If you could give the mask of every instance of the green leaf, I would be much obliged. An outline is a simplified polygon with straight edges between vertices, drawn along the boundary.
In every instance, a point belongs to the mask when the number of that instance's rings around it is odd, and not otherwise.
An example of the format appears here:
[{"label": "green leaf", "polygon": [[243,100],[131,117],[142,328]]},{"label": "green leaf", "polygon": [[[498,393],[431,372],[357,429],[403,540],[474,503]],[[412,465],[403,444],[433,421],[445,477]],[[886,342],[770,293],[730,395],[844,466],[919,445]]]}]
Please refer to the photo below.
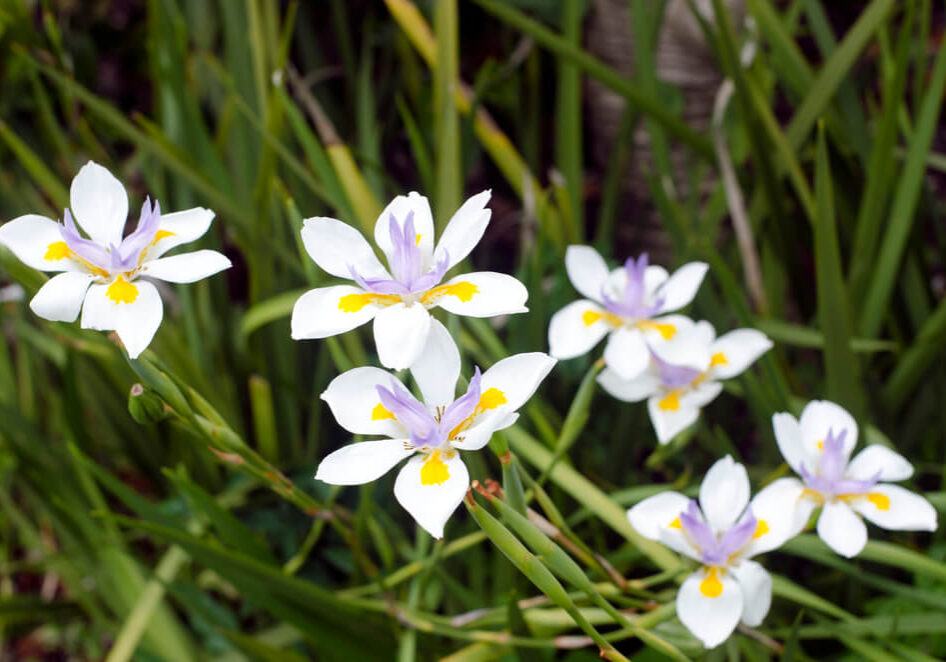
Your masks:
[{"label": "green leaf", "polygon": [[257,533],[244,524],[234,515],[223,507],[208,493],[189,478],[184,468],[180,467],[176,470],[165,470],[165,474],[187,501],[191,510],[194,514],[207,520],[227,547],[263,563],[275,565],[277,561]]},{"label": "green leaf", "polygon": [[819,321],[825,340],[824,353],[828,398],[847,408],[857,417],[863,412],[864,396],[860,388],[859,365],[851,349],[851,327],[847,294],[844,284],[835,218],[834,197],[830,173],[830,165],[823,125],[818,130],[815,183],[817,204],[817,222],[815,228],[815,263]]},{"label": "green leaf", "polygon": [[939,48],[934,65],[921,106],[901,176],[898,181],[882,245],[880,249],[863,307],[860,326],[861,334],[866,337],[876,337],[879,333],[893,293],[906,244],[912,228],[921,188],[925,177],[926,162],[939,124],[938,120],[946,89],[946,48]]},{"label": "green leaf", "polygon": [[264,564],[250,557],[201,540],[189,534],[149,522],[115,515],[115,521],[127,527],[143,531],[184,548],[194,561],[212,569],[239,589],[245,596],[277,617],[303,630],[324,647],[328,660],[387,660],[393,643],[376,621],[333,593],[312,583],[283,574],[279,568]]},{"label": "green leaf", "polygon": [[281,293],[273,297],[257,303],[248,309],[243,316],[240,326],[240,332],[246,338],[262,327],[270,323],[289,316],[298,298],[308,290],[299,289]]}]

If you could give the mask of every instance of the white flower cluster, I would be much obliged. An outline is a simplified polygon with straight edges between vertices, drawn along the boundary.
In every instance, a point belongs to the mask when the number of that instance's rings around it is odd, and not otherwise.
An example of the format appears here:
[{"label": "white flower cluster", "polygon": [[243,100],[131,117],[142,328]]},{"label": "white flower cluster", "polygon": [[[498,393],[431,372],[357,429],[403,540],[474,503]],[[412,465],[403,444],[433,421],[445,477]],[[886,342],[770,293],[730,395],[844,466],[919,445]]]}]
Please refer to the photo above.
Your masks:
[{"label": "white flower cluster", "polygon": [[816,532],[829,547],[845,557],[857,556],[867,543],[867,530],[862,518],[890,530],[933,531],[937,528],[937,512],[925,498],[901,487],[882,481],[900,481],[912,476],[913,466],[902,456],[882,445],[869,445],[849,461],[857,440],[857,425],[847,411],[830,401],[811,401],[798,419],[784,412],[773,416],[774,433],[786,461],[802,478],[777,478],[749,501],[750,487],[746,469],[728,456],[716,462],[706,474],[696,500],[675,492],[665,492],[644,500],[627,511],[630,524],[645,537],[658,541],[698,562],[701,566],[683,582],[677,596],[677,613],[684,625],[710,649],[726,640],[740,621],[750,626],[760,625],[771,604],[772,580],[764,568],[750,557],[776,548],[804,530],[816,508],[821,507]]},{"label": "white flower cluster", "polygon": [[[406,459],[395,480],[394,497],[426,531],[438,539],[469,488],[470,478],[460,453],[483,449],[495,432],[509,427],[557,361],[585,354],[607,335],[599,384],[610,394],[625,402],[645,401],[659,442],[664,444],[697,420],[701,409],[721,393],[720,381],[739,375],[773,345],[765,335],[753,329],[738,329],[717,337],[712,325],[674,313],[692,301],[708,269],[704,263],[688,263],[671,275],[643,255],[612,271],[590,246],[570,246],[565,261],[569,279],[584,298],[555,313],[549,328],[550,353],[524,353],[504,358],[482,373],[477,366],[458,396],[462,359],[454,338],[429,312],[438,307],[457,315],[487,317],[526,312],[527,289],[512,276],[487,271],[445,277],[479,243],[490,221],[489,190],[468,199],[452,217],[437,243],[428,199],[416,193],[394,198],[377,220],[373,239],[388,265],[357,230],[333,218],[309,218],[300,233],[309,256],[327,273],[354,283],[316,288],[299,297],[292,312],[291,333],[294,339],[326,338],[371,322],[380,364],[391,370],[409,369],[415,392],[391,372],[366,365],[338,375],[322,395],[340,425],[353,434],[377,437],[345,446],[321,460],[315,479],[339,486],[372,482]],[[859,433],[854,418],[834,402],[809,402],[798,419],[784,412],[772,417],[779,450],[797,477],[777,479],[751,499],[747,469],[728,456],[713,464],[694,499],[669,491],[643,500],[627,512],[635,530],[696,561],[701,566],[682,583],[676,601],[679,618],[708,648],[725,641],[739,623],[759,625],[770,608],[773,579],[753,557],[778,547],[802,531],[818,508],[817,533],[833,550],[846,557],[857,555],[867,543],[865,520],[893,530],[935,530],[936,512],[925,498],[889,482],[909,479],[914,469],[906,459],[884,446],[870,445],[850,460]],[[145,201],[135,231],[123,235],[129,204],[124,187],[104,168],[89,161],[74,178],[63,223],[37,215],[22,216],[0,226],[0,241],[28,266],[57,273],[29,302],[34,313],[52,321],[75,321],[81,312],[81,327],[116,331],[132,360],[150,344],[164,313],[153,279],[187,284],[231,267],[228,258],[210,249],[164,257],[165,252],[205,235],[215,213],[202,207],[163,215],[157,202]]]},{"label": "white flower cluster", "polygon": [[723,388],[719,381],[739,375],[773,345],[763,333],[753,329],[737,329],[717,338],[713,326],[707,321],[696,322],[681,314],[667,314],[682,308],[692,301],[708,269],[705,263],[695,262],[684,265],[671,275],[663,267],[649,264],[647,254],[627,259],[624,266],[610,271],[602,257],[589,246],[569,246],[565,260],[567,273],[574,287],[587,298],[572,302],[553,316],[549,328],[550,354],[559,360],[584,355],[607,335],[608,339],[604,352],[605,368],[598,378],[599,384],[611,395],[625,402],[647,401],[648,412],[659,443],[664,444],[697,421],[702,408],[717,397]]}]

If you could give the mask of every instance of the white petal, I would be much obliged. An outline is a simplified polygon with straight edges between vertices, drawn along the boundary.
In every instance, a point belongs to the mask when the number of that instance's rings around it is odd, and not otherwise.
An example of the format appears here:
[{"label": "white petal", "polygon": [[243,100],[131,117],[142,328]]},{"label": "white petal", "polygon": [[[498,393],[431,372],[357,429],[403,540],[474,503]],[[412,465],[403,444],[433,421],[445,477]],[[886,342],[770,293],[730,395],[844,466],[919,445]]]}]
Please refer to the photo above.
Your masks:
[{"label": "white petal", "polygon": [[497,431],[502,430],[514,424],[519,419],[519,413],[499,411],[477,417],[476,423],[459,434],[459,438],[451,440],[451,445],[455,448],[467,451],[479,450],[488,444],[493,434]]},{"label": "white petal", "polygon": [[64,243],[59,229],[61,225],[47,217],[31,214],[18,217],[0,226],[0,244],[5,246],[22,262],[32,268],[43,271],[86,271],[66,256],[55,260],[44,258],[52,245]]},{"label": "white petal", "polygon": [[610,335],[604,353],[604,358],[607,366],[623,379],[633,379],[646,370],[650,363],[651,357],[643,335],[639,330],[622,327]]},{"label": "white petal", "polygon": [[207,232],[215,215],[212,210],[200,207],[185,210],[162,215],[159,224],[158,239],[152,247],[147,252],[148,259],[156,259],[173,248],[197,240]]},{"label": "white petal", "polygon": [[500,411],[511,412],[518,410],[535,392],[540,384],[555,365],[556,360],[541,352],[533,352],[513,355],[499,361],[483,373],[481,383],[481,391],[484,395],[490,389],[498,389],[502,402],[496,409]]},{"label": "white petal", "polygon": [[687,509],[690,498],[676,492],[664,492],[643,500],[627,511],[628,521],[641,535],[649,539],[659,541],[671,549],[696,560],[700,559],[700,552],[685,533],[678,516]]},{"label": "white petal", "polygon": [[678,402],[675,409],[670,406],[663,393],[648,399],[648,412],[656,435],[660,444],[667,444],[678,434],[690,426],[698,420],[700,412],[700,408],[685,405],[682,400]]},{"label": "white petal", "polygon": [[526,301],[528,297],[528,291],[522,283],[510,275],[492,272],[473,272],[452,278],[444,284],[428,292],[424,299],[425,305],[437,305],[454,314],[475,317],[492,317],[500,315],[527,312]]},{"label": "white petal", "polygon": [[641,535],[650,540],[660,540],[660,530],[666,528],[678,528],[674,525],[681,513],[687,511],[690,498],[680,493],[672,491],[666,491],[644,499],[630,508],[627,512],[628,519],[632,527]]},{"label": "white petal", "polygon": [[784,459],[796,473],[800,473],[800,469],[803,463],[810,471],[816,466],[816,456],[808,452],[803,442],[801,428],[796,418],[788,413],[775,413],[772,418],[773,429],[777,444]]},{"label": "white petal", "polygon": [[415,450],[407,439],[385,439],[380,440],[356,442],[335,451],[324,458],[318,467],[315,479],[334,485],[358,485],[370,482],[382,476],[400,461],[414,453]]},{"label": "white petal", "polygon": [[82,328],[101,330],[114,330],[122,341],[130,358],[135,359],[148,347],[163,318],[163,305],[157,290],[152,283],[142,280],[137,280],[131,283],[125,283],[126,293],[133,297],[133,301],[128,302],[115,298],[115,290],[110,289],[114,284],[93,284],[86,295],[82,311],[81,324]]},{"label": "white petal", "polygon": [[758,522],[756,534],[740,554],[745,559],[777,548],[802,531],[807,523],[816,505],[812,499],[803,498],[804,484],[796,478],[780,478],[760,490],[751,501],[750,507]]},{"label": "white petal", "polygon": [[659,265],[650,265],[645,269],[644,280],[645,290],[648,301],[652,301],[654,295],[656,291],[669,277],[667,270],[663,267]]},{"label": "white petal", "polygon": [[831,429],[835,438],[845,429],[846,433],[843,444],[846,458],[856,445],[858,434],[857,424],[849,413],[839,405],[829,401],[812,401],[806,405],[799,420],[804,448],[809,455],[816,456],[819,451],[819,442],[823,442]]},{"label": "white petal", "polygon": [[469,255],[472,250],[480,241],[489,223],[492,211],[486,207],[491,196],[491,190],[486,190],[467,199],[452,217],[445,227],[435,250],[434,261],[438,263],[445,251],[447,255],[449,267],[453,267]]},{"label": "white petal", "polygon": [[351,330],[371,320],[385,306],[371,302],[375,300],[358,287],[341,285],[310,290],[301,296],[294,305],[291,320],[291,338],[298,340],[330,337]]},{"label": "white petal", "polygon": [[585,354],[591,349],[613,328],[609,323],[604,310],[589,300],[583,299],[569,304],[554,314],[550,322],[549,331],[550,354],[559,359],[569,359]]},{"label": "white petal", "polygon": [[847,504],[840,501],[829,501],[824,506],[817,523],[817,532],[820,538],[837,553],[848,558],[853,557],[860,553],[867,541],[867,531],[866,526]]},{"label": "white petal", "polygon": [[431,316],[421,304],[406,305],[400,302],[383,309],[375,316],[373,332],[381,364],[390,369],[399,370],[410,367],[418,358],[426,342],[430,330]]},{"label": "white petal", "polygon": [[702,563],[702,555],[701,551],[691,540],[682,528],[672,527],[666,527],[659,530],[659,541],[667,547],[696,561]]},{"label": "white petal", "polygon": [[869,480],[879,475],[878,479],[882,481],[899,481],[909,479],[913,474],[914,470],[912,464],[901,455],[886,447],[875,443],[866,447],[855,456],[848,465],[845,473],[846,477],[861,480]]},{"label": "white petal", "polygon": [[731,572],[714,569],[701,568],[689,576],[680,587],[676,602],[677,614],[683,624],[710,650],[722,643],[731,635],[743,614],[744,602],[741,587]]},{"label": "white petal", "polygon": [[191,283],[208,277],[231,267],[232,263],[227,257],[217,251],[209,250],[198,250],[198,251],[161,258],[147,262],[142,267],[142,275],[174,283]]},{"label": "white petal", "polygon": [[759,563],[752,561],[744,561],[739,564],[730,568],[739,584],[743,595],[743,608],[741,620],[744,624],[754,628],[761,625],[771,606],[772,592],[772,579],[768,572]]},{"label": "white petal", "polygon": [[425,257],[430,258],[433,252],[434,226],[430,206],[427,198],[415,192],[411,192],[408,196],[396,196],[382,212],[375,225],[375,242],[383,251],[390,261],[393,250],[390,233],[390,223],[393,217],[396,223],[403,228],[405,222],[409,213],[413,211],[413,226],[418,237],[416,241]]},{"label": "white petal", "polygon": [[65,272],[55,276],[44,284],[30,302],[30,307],[38,316],[51,321],[74,322],[78,316],[87,290],[91,284],[93,278],[90,274],[78,272]]},{"label": "white petal", "polygon": [[761,332],[754,329],[738,329],[722,335],[711,347],[712,374],[715,379],[726,379],[736,376],[745,370],[763,354],[773,347],[773,342]]},{"label": "white petal", "polygon": [[[715,334],[712,325],[705,321],[695,323],[690,319],[682,315],[666,315],[641,324],[649,349],[663,361],[672,365],[692,368],[701,371],[707,370],[711,360],[711,347]],[[672,334],[668,339],[668,329]]]},{"label": "white petal", "polygon": [[600,303],[602,299],[602,288],[610,275],[604,260],[598,252],[590,246],[578,245],[572,245],[567,248],[565,258],[565,264],[569,279],[577,291],[587,298]]},{"label": "white petal", "polygon": [[88,290],[83,305],[80,326],[85,329],[91,329],[103,331],[114,331],[117,318],[117,310],[115,305],[106,297],[107,285],[101,284],[92,284]]},{"label": "white petal", "polygon": [[435,456],[436,452],[426,456],[416,455],[402,468],[397,477],[394,488],[395,496],[400,504],[413,516],[417,523],[435,538],[442,538],[445,523],[462,501],[469,486],[469,473],[457,452],[440,453]]},{"label": "white petal", "polygon": [[163,303],[157,290],[153,284],[138,279],[134,284],[139,289],[139,295],[135,302],[128,304],[118,304],[119,314],[115,330],[125,347],[130,358],[135,359],[148,347],[163,318]]},{"label": "white petal", "polygon": [[700,262],[692,262],[684,265],[675,271],[656,293],[656,297],[663,297],[663,304],[660,312],[668,312],[680,309],[691,302],[700,286],[708,269],[708,264]]},{"label": "white petal", "polygon": [[73,180],[70,189],[70,206],[76,222],[84,229],[91,239],[106,247],[120,244],[128,214],[129,204],[127,194],[123,186],[107,169],[96,163],[90,161],[82,167]]},{"label": "white petal", "polygon": [[355,434],[382,435],[396,438],[406,436],[407,431],[381,403],[377,389],[379,385],[389,389],[397,379],[388,372],[375,367],[365,366],[349,370],[334,378],[320,397],[329,405],[336,420],[343,428]]},{"label": "white petal", "polygon": [[597,382],[604,390],[617,399],[627,402],[638,402],[646,399],[661,391],[660,379],[651,371],[645,371],[635,378],[628,380],[621,379],[611,368],[605,368],[597,378]]},{"label": "white petal", "polygon": [[422,394],[425,404],[431,408],[449,405],[454,401],[456,393],[456,385],[460,372],[460,353],[454,340],[442,323],[432,318],[427,341],[419,357],[411,366],[411,372]]},{"label": "white petal", "polygon": [[723,388],[721,383],[707,380],[703,380],[697,386],[686,391],[681,398],[681,405],[701,409],[707,405],[717,397],[721,392]]},{"label": "white petal", "polygon": [[743,513],[749,501],[750,487],[747,472],[743,465],[734,461],[732,457],[727,455],[713,464],[707,473],[700,487],[699,498],[701,509],[709,525],[718,533],[728,530]]},{"label": "white petal", "polygon": [[937,527],[937,514],[930,502],[920,495],[896,485],[881,483],[876,485],[863,497],[849,499],[850,507],[875,524],[890,530],[913,531],[935,531]]},{"label": "white petal", "polygon": [[363,278],[390,278],[389,274],[377,258],[373,250],[361,233],[351,226],[333,218],[316,217],[305,219],[301,234],[304,246],[308,254],[318,266],[329,274],[352,281],[352,268]]}]

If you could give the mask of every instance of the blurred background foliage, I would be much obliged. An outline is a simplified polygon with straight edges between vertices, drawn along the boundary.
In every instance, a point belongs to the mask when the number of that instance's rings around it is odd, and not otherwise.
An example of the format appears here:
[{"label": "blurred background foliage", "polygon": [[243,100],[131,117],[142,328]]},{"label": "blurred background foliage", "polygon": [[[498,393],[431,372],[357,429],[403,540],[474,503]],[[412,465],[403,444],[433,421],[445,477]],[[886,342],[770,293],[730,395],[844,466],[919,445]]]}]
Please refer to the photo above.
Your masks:
[{"label": "blurred background foliage", "polygon": [[[768,422],[773,411],[798,411],[808,399],[833,398],[857,414],[867,441],[893,444],[918,467],[913,487],[946,508],[946,230],[943,189],[946,149],[940,118],[946,75],[942,4],[930,1],[479,0],[271,2],[267,0],[2,0],[0,9],[0,219],[33,212],[61,218],[72,174],[89,158],[104,164],[129,186],[133,209],[148,193],[170,211],[206,205],[218,216],[204,243],[229,255],[236,267],[215,279],[166,291],[166,318],[149,353],[132,364],[106,335],[36,319],[23,301],[0,304],[0,657],[13,660],[593,660],[595,627],[638,660],[702,656],[700,647],[672,617],[678,561],[643,543],[625,522],[623,508],[669,485],[693,489],[712,460],[727,452],[746,462],[756,488],[785,472]],[[388,198],[415,188],[430,196],[440,228],[467,195],[492,188],[493,223],[471,260],[477,268],[513,272],[530,288],[530,312],[495,324],[467,319],[449,321],[465,355],[464,375],[512,352],[545,350],[549,315],[575,297],[561,260],[570,243],[593,243],[615,263],[645,249],[669,267],[704,259],[713,267],[690,312],[721,330],[755,325],[776,340],[776,348],[707,409],[699,425],[659,450],[642,406],[622,404],[594,391],[594,355],[560,363],[516,427],[493,441],[495,453],[469,455],[473,477],[501,479],[515,510],[530,498],[534,523],[578,560],[594,587],[559,600],[532,575],[524,576],[496,548],[529,534],[501,507],[502,524],[456,512],[444,541],[432,542],[390,498],[392,477],[342,491],[311,480],[318,458],[350,441],[317,397],[333,376],[351,366],[376,362],[367,329],[320,342],[291,342],[287,315],[300,292],[327,280],[300,248],[301,218],[329,214],[367,231]],[[881,534],[856,561],[841,561],[808,535],[767,556],[776,578],[774,607],[761,629],[740,631],[710,659],[941,659],[946,657],[946,538],[941,534]],[[0,248],[0,279],[34,293],[44,280]]]}]

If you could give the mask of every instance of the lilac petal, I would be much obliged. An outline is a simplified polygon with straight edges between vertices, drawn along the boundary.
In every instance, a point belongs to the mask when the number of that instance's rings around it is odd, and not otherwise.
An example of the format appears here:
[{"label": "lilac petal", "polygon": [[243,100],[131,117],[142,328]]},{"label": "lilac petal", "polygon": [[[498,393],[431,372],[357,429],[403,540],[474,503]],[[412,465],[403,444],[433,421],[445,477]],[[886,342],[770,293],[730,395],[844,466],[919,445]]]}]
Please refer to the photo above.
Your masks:
[{"label": "lilac petal", "polygon": [[161,213],[159,204],[156,200],[152,206],[149,196],[142,207],[140,217],[136,230],[126,237],[119,247],[122,259],[127,267],[134,268],[139,265],[142,253],[151,245],[159,229]]},{"label": "lilac petal", "polygon": [[699,370],[683,366],[677,366],[662,360],[655,354],[651,351],[651,356],[658,368],[659,376],[663,385],[669,388],[678,388],[690,385],[701,374]]},{"label": "lilac petal", "polygon": [[481,375],[479,367],[476,367],[466,393],[448,406],[441,417],[440,422],[440,427],[447,436],[457,426],[474,413],[481,397]]},{"label": "lilac petal", "polygon": [[837,495],[846,494],[862,494],[868,491],[876,485],[880,478],[882,472],[878,471],[874,476],[867,480],[849,479],[844,479],[836,481],[833,486],[833,493]]},{"label": "lilac petal", "polygon": [[365,279],[358,273],[352,265],[349,265],[349,270],[354,281],[363,289],[368,292],[389,295],[402,295],[410,293],[409,288],[399,281],[388,279]]},{"label": "lilac petal", "polygon": [[628,258],[625,263],[625,269],[627,277],[627,281],[624,294],[624,302],[628,309],[632,310],[640,307],[641,301],[645,294],[644,282],[644,272],[648,264],[648,253],[641,254],[636,262],[633,258]]},{"label": "lilac petal", "polygon": [[703,518],[696,500],[690,500],[687,511],[681,513],[679,517],[684,530],[700,549],[702,553],[712,553],[716,548],[716,537]]},{"label": "lilac petal", "polygon": [[392,379],[391,390],[379,385],[375,387],[383,405],[387,409],[408,429],[411,440],[418,446],[439,446],[442,441],[439,437],[437,422],[423,404],[421,403],[401,385]]},{"label": "lilac petal", "polygon": [[721,538],[718,545],[718,551],[723,557],[727,559],[740,550],[751,540],[757,528],[758,521],[754,516],[750,509],[747,509],[742,521],[725,532]]},{"label": "lilac petal", "polygon": [[95,242],[84,238],[80,235],[69,209],[64,209],[64,224],[60,228],[60,234],[71,251],[86,261],[108,272],[111,263],[111,259],[107,250]]},{"label": "lilac petal", "polygon": [[834,481],[840,479],[843,472],[846,467],[846,460],[844,452],[844,440],[847,433],[846,429],[842,430],[840,434],[835,436],[830,428],[824,441],[819,466],[819,475],[823,478]]},{"label": "lilac petal", "polygon": [[622,298],[616,299],[611,297],[603,285],[601,291],[601,299],[608,311],[619,316],[632,319],[649,319],[658,313],[663,307],[663,297],[649,304],[645,303],[649,294],[646,289],[645,277],[649,262],[648,253],[642,253],[637,259],[629,258],[625,261],[626,282]]},{"label": "lilac petal", "polygon": [[440,260],[436,263],[432,269],[415,279],[410,288],[411,292],[425,292],[438,285],[449,267],[449,255],[447,251],[443,249],[443,254]]},{"label": "lilac petal", "polygon": [[416,244],[416,234],[413,219],[413,210],[407,214],[403,228],[397,228],[397,223],[393,216],[389,225],[393,247],[393,254],[391,258],[391,269],[396,280],[400,281],[412,289],[412,284],[421,274],[423,268],[421,251]]}]

